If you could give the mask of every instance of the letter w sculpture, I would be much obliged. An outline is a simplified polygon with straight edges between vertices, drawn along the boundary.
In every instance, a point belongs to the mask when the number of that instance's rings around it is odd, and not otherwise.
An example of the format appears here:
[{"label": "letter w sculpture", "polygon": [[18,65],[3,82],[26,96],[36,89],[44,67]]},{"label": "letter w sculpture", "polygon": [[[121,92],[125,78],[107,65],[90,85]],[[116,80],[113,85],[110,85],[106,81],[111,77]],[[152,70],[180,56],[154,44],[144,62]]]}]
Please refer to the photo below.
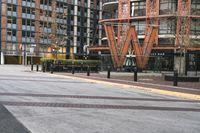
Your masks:
[{"label": "letter w sculpture", "polygon": [[130,45],[131,44],[133,49],[134,49],[136,57],[136,60],[137,68],[142,69],[144,69],[146,64],[148,63],[149,57],[151,53],[155,39],[157,31],[157,27],[151,26],[153,27],[148,27],[146,32],[144,40],[144,44],[142,45],[139,44],[137,33],[135,29],[135,26],[133,25],[130,26],[127,31],[127,34],[124,39],[125,40],[121,49],[120,50],[116,47],[118,46],[117,43],[115,34],[113,26],[110,24],[104,24],[105,29],[108,40],[108,42],[112,58],[113,62],[115,68],[122,68]]}]

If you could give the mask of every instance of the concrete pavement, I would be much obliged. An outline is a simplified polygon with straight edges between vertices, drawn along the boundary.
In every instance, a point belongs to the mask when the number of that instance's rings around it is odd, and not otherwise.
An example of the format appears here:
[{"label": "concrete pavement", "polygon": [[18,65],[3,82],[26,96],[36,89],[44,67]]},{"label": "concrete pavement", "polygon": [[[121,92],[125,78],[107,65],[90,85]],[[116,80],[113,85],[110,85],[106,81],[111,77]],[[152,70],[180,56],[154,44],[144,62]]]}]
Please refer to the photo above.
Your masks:
[{"label": "concrete pavement", "polygon": [[146,91],[135,89],[121,89],[124,87],[116,86],[112,86],[104,84],[84,81],[84,80],[68,77],[63,78],[54,76],[47,73],[31,72],[29,67],[5,65],[6,66],[0,66],[0,104],[3,104],[12,114],[21,123],[29,130],[33,133],[135,133],[172,133],[170,132],[179,133],[186,133],[190,132],[194,133],[198,133],[200,129],[200,101],[189,100],[151,93]]},{"label": "concrete pavement", "polygon": [[[158,94],[161,94],[170,96],[183,98],[187,99],[200,100],[200,89],[187,88],[183,87],[178,87],[167,85],[163,85],[159,84],[159,80],[157,84],[142,82],[134,82],[132,78],[129,77],[129,79],[121,79],[119,78],[121,77],[108,79],[104,76],[103,78],[102,75],[96,74],[92,74],[91,76],[87,76],[83,73],[73,74],[73,75],[69,73],[55,73],[55,76],[58,77],[66,78],[68,77],[73,78],[78,80],[82,80],[95,83],[104,84],[114,86],[118,86],[125,89],[128,89],[133,90],[131,89],[141,90]],[[192,84],[191,82],[190,84]]]},{"label": "concrete pavement", "polygon": [[29,133],[31,132],[27,130],[29,129],[27,129],[17,120],[16,119],[6,108],[1,105],[0,106],[0,132],[3,133]]}]

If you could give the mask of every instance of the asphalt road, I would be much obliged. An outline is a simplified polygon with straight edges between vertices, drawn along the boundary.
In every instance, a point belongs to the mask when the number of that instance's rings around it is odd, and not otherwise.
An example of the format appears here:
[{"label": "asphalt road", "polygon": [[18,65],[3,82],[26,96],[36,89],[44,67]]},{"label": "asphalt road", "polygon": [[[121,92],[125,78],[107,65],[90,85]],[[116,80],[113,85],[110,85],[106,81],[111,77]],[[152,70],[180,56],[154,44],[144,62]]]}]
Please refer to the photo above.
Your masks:
[{"label": "asphalt road", "polygon": [[[47,73],[31,72],[29,67],[7,65],[0,65],[0,103],[5,107],[1,107],[0,114],[6,113],[6,115],[0,115],[0,133],[6,133],[7,130],[14,127],[13,122],[20,125],[20,130],[29,131],[33,133],[199,133],[200,129],[200,102],[178,98],[155,94],[145,91],[133,89],[125,89],[121,86],[116,87],[116,86],[105,85],[68,77],[64,78],[54,76]],[[2,118],[8,118],[5,124],[2,120]],[[17,130],[16,129],[13,133],[23,133]]]}]

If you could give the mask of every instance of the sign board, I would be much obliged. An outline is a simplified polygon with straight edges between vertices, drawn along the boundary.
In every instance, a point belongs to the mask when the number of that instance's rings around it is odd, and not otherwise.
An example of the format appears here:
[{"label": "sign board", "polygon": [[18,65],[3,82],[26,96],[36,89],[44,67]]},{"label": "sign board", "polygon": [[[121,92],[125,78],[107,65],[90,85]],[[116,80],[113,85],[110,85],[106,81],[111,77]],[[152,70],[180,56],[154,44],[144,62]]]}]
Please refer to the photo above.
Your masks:
[{"label": "sign board", "polygon": [[33,54],[34,52],[34,47],[30,47],[30,53]]}]

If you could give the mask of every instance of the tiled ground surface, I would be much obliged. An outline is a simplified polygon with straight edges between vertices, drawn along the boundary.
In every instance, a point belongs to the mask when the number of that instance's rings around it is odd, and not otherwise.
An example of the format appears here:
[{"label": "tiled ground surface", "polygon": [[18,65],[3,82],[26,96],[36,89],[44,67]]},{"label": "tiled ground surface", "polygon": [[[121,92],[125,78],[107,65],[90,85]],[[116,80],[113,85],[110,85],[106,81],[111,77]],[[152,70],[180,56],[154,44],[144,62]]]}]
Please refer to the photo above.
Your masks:
[{"label": "tiled ground surface", "polygon": [[138,82],[134,82],[134,75],[131,73],[115,73],[114,71],[113,75],[111,72],[111,78],[109,79],[107,79],[107,74],[105,73],[91,73],[89,77],[88,77],[86,73],[76,73],[73,75],[70,73],[55,73],[61,75],[73,76],[77,77],[93,79],[107,81],[111,82],[118,83],[126,84],[139,86],[146,87],[156,88],[161,89],[174,91],[181,92],[185,92],[193,94],[200,94],[200,82],[178,82],[178,87],[174,87],[173,84],[173,82],[169,81],[165,81],[163,75],[158,73],[152,73],[148,74],[144,73],[139,73],[138,76]]}]

